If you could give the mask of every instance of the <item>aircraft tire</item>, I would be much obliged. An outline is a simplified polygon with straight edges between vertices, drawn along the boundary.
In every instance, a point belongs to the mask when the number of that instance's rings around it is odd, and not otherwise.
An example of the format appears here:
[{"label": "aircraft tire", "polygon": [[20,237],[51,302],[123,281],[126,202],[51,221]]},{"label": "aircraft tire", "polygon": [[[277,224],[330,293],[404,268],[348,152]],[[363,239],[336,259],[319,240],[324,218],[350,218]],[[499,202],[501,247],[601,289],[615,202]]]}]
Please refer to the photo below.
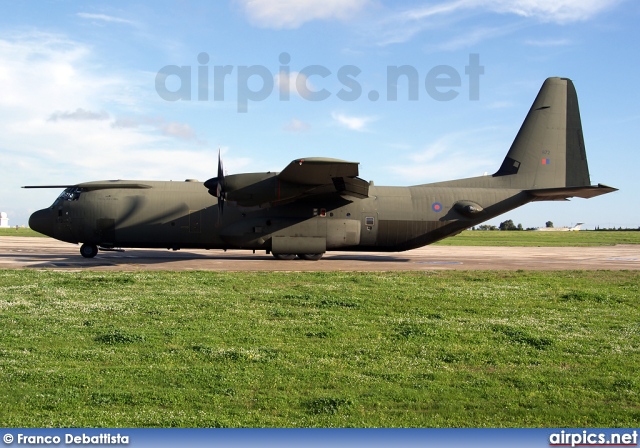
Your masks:
[{"label": "aircraft tire", "polygon": [[276,254],[277,253],[272,253],[272,254],[276,259],[281,260],[291,260],[295,259],[296,255],[294,254],[284,254],[280,253]]},{"label": "aircraft tire", "polygon": [[98,249],[96,245],[88,244],[87,245],[86,243],[81,245],[80,250],[81,255],[85,258],[92,258],[96,256],[98,252]]},{"label": "aircraft tire", "polygon": [[324,254],[325,253],[317,253],[313,254],[300,254],[296,255],[301,259],[304,260],[313,261],[317,261],[321,259]]}]

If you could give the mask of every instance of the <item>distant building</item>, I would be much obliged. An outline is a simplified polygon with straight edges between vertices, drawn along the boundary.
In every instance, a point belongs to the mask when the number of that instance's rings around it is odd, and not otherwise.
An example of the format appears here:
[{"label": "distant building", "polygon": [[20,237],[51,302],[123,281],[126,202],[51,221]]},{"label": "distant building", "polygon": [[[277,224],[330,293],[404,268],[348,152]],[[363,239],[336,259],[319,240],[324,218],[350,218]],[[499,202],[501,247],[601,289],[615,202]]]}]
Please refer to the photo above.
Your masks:
[{"label": "distant building", "polygon": [[6,212],[1,212],[0,215],[0,228],[9,228],[9,221],[8,216]]}]

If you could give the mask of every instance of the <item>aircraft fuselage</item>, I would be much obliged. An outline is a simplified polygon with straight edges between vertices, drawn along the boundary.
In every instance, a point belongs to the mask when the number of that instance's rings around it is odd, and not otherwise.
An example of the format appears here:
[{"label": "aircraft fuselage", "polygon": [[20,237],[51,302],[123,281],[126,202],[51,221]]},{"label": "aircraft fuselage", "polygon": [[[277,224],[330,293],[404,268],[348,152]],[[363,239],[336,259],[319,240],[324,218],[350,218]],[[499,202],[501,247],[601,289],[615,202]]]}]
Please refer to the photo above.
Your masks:
[{"label": "aircraft fuselage", "polygon": [[[48,208],[34,213],[30,222],[32,228],[60,240],[72,243],[83,243],[106,247],[238,249],[251,249],[283,252],[288,247],[309,253],[321,253],[329,250],[402,251],[426,245],[470,227],[530,201],[531,197],[520,190],[508,189],[431,187],[427,185],[410,187],[382,187],[370,186],[368,198],[361,199],[332,195],[311,197],[288,204],[265,207],[227,206],[220,217],[216,198],[211,196],[201,182],[174,182],[142,181],[147,188],[119,188],[115,185],[107,189],[68,189]],[[493,205],[479,212],[477,216],[463,216],[455,206],[461,201]]]}]

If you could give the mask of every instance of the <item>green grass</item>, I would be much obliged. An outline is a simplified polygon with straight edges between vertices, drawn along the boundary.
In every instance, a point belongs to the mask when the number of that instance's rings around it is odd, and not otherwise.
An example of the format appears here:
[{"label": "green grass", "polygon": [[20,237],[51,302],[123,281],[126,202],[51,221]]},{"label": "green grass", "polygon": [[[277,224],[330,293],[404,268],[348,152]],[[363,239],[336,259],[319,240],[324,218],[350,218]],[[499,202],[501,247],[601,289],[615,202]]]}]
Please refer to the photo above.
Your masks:
[{"label": "green grass", "polygon": [[15,228],[0,228],[0,236],[10,236],[31,237],[45,237],[47,236],[28,228],[20,228],[16,229]]},{"label": "green grass", "polygon": [[640,244],[640,231],[589,231],[567,232],[523,231],[464,231],[459,235],[439,241],[436,245],[459,246],[529,246],[552,247],[589,246],[603,246],[619,244]]},{"label": "green grass", "polygon": [[640,272],[477,272],[335,273],[93,272],[0,270],[0,427],[389,427],[490,426],[635,427],[640,419]]}]

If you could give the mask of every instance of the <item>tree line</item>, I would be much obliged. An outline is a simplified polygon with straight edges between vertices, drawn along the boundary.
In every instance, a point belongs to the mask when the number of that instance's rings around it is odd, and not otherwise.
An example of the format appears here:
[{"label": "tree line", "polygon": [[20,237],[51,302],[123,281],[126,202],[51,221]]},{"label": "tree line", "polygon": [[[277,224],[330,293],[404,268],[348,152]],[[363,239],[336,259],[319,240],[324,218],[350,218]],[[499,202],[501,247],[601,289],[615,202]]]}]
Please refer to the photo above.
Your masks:
[{"label": "tree line", "polygon": [[[507,220],[500,223],[499,226],[489,225],[485,224],[474,227],[470,230],[526,230],[528,231],[537,229],[533,227],[523,228],[522,224],[514,224],[513,220]],[[596,226],[594,230],[597,231],[640,231],[640,227],[636,228],[624,228],[620,227],[616,228],[614,227],[608,228],[604,227]],[[550,228],[554,227],[553,221],[548,221],[545,223],[545,227]]]}]

